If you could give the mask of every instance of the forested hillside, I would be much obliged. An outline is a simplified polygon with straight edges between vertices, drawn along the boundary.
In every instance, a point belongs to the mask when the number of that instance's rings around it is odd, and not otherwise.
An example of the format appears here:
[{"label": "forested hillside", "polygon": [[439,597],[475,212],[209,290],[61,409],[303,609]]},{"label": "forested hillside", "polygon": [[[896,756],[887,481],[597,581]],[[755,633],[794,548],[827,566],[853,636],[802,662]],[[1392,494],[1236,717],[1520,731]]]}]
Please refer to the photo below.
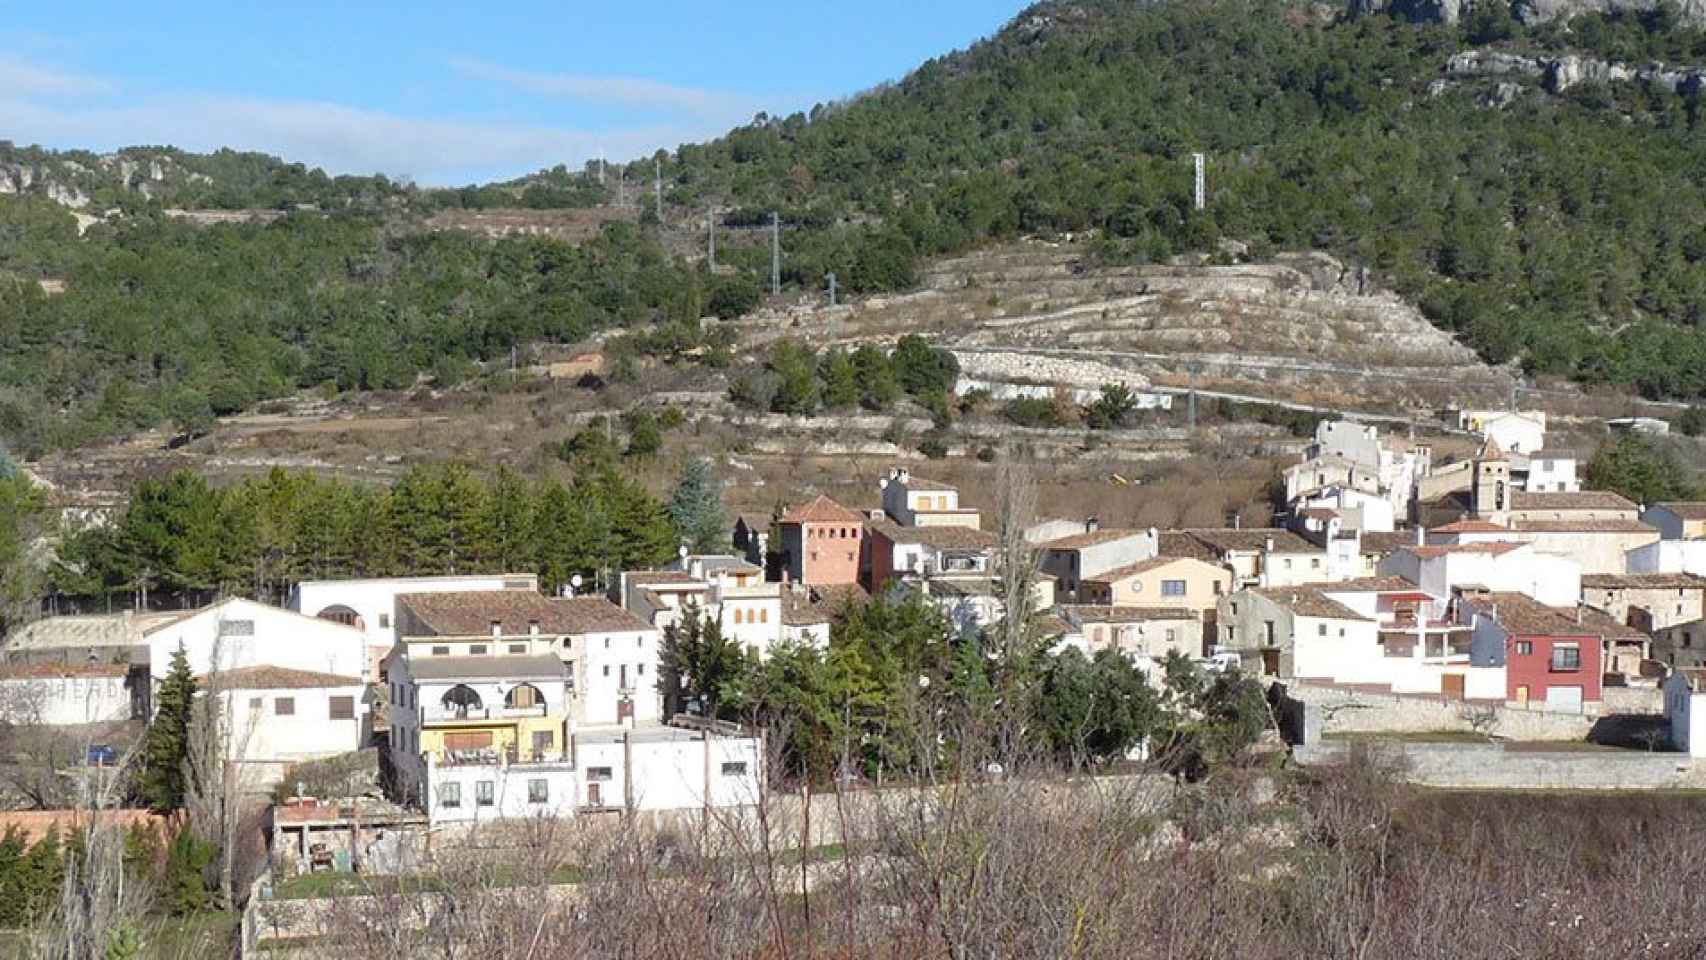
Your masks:
[{"label": "forested hillside", "polygon": [[[1703,62],[1706,36],[1663,11],[1640,18],[1591,17],[1526,29],[1493,2],[1453,26],[1419,26],[1381,16],[1335,19],[1321,6],[1200,0],[1148,3],[1087,0],[1033,6],[990,40],[924,65],[901,82],[801,116],[761,117],[721,139],[659,156],[667,191],[663,223],[613,224],[582,247],[542,238],[490,240],[423,231],[420,214],[442,206],[581,206],[609,198],[592,177],[559,167],[503,185],[425,192],[377,178],[333,178],[248,153],[175,158],[187,175],[151,195],[125,198],[126,214],[78,233],[69,213],[42,195],[0,196],[0,274],[18,282],[0,285],[0,439],[29,454],[171,419],[185,424],[328,380],[343,387],[402,386],[424,371],[447,375],[533,339],[573,340],[599,328],[698,318],[712,303],[747,304],[769,269],[762,245],[729,245],[718,256],[739,273],[714,279],[665,252],[670,229],[689,230],[713,203],[731,224],[764,222],[775,208],[786,220],[784,283],[815,289],[829,270],[852,292],[907,288],[921,259],[1031,233],[1088,234],[1107,260],[1157,260],[1241,241],[1255,257],[1281,249],[1324,248],[1369,267],[1495,363],[1515,359],[1529,372],[1632,387],[1650,396],[1706,396],[1706,145],[1696,98],[1638,84],[1580,84],[1557,96],[1521,78],[1441,78],[1451,55],[1480,46]],[[192,228],[161,215],[168,203],[301,209],[274,223]],[[1192,210],[1190,152],[1209,154],[1209,209]],[[630,183],[651,179],[653,157],[626,170]],[[63,280],[65,293],[43,293],[36,279]]]}]

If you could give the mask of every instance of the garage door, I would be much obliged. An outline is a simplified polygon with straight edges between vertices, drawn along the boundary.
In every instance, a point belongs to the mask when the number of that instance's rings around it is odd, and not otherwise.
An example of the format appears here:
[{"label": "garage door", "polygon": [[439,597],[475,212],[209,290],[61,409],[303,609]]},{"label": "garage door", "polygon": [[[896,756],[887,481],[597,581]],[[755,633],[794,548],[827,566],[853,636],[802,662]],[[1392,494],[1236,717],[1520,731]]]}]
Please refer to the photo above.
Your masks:
[{"label": "garage door", "polygon": [[1583,698],[1583,688],[1579,686],[1556,686],[1548,688],[1547,694],[1547,706],[1549,710],[1559,712],[1578,713],[1582,712]]}]

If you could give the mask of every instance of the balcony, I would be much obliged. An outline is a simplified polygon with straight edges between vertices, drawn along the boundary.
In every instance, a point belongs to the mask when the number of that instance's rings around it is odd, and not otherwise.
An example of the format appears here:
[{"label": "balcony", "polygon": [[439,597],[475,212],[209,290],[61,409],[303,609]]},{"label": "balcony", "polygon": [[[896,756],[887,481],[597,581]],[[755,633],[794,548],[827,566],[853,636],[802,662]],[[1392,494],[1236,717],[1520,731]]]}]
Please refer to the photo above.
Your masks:
[{"label": "balcony", "polygon": [[469,707],[436,705],[420,707],[419,719],[422,724],[487,722],[533,718],[542,718],[550,716],[549,705],[544,703],[526,707]]},{"label": "balcony", "polygon": [[527,767],[573,769],[574,765],[570,755],[560,751],[552,750],[544,751],[511,749],[486,748],[429,752],[434,764],[441,767],[509,767],[516,766]]}]

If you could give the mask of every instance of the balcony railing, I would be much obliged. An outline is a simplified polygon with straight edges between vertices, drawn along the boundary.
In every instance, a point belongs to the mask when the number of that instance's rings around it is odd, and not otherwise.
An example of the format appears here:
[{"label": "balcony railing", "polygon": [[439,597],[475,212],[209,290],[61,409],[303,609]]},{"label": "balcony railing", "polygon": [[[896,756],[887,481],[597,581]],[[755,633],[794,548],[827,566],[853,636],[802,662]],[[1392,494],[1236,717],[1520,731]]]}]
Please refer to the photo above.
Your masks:
[{"label": "balcony railing", "polygon": [[512,707],[506,706],[484,707],[424,706],[420,708],[420,719],[421,723],[484,721],[542,717],[550,716],[549,704],[538,704],[525,707]]},{"label": "balcony railing", "polygon": [[573,762],[569,754],[555,750],[518,750],[512,747],[507,749],[489,748],[478,748],[462,750],[443,750],[431,753],[435,765],[449,767],[482,766],[572,766]]}]

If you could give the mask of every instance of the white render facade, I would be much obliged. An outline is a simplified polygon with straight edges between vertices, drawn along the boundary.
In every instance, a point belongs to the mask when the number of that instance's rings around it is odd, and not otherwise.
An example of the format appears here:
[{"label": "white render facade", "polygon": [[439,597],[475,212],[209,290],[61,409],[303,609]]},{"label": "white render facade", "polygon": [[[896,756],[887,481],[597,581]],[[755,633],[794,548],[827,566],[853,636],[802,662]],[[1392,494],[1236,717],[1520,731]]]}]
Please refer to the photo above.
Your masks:
[{"label": "white render facade", "polygon": [[353,627],[236,597],[212,605],[148,630],[145,636],[149,649],[150,676],[156,688],[169,671],[172,656],[182,645],[192,672],[197,675],[257,666],[273,666],[368,680],[369,662],[365,634]]},{"label": "white render facade", "polygon": [[758,804],[760,798],[763,752],[761,739],[744,735],[724,736],[669,727],[631,730],[579,730],[572,739],[576,770],[580,779],[579,806],[590,809],[630,808],[641,811],[691,809],[709,806],[717,808]]},{"label": "white render facade", "polygon": [[538,577],[532,574],[504,574],[498,575],[449,576],[303,581],[294,586],[285,604],[287,609],[309,616],[343,623],[363,632],[371,664],[368,679],[377,680],[376,666],[399,638],[393,620],[396,598],[399,594],[508,590],[538,591]]},{"label": "white render facade", "polygon": [[1675,669],[1663,685],[1665,715],[1668,722],[1671,743],[1674,748],[1692,758],[1706,757],[1706,690],[1702,690],[1702,673],[1697,670]]},{"label": "white render facade", "polygon": [[0,665],[0,720],[17,725],[72,726],[113,723],[131,719],[134,710],[132,693],[124,666],[90,665],[68,665],[66,670],[51,669],[53,664],[27,665]]},{"label": "white render facade", "polygon": [[327,678],[326,685],[261,687],[239,686],[208,693],[219,698],[228,722],[227,758],[255,772],[246,778],[252,782],[275,782],[289,764],[334,756],[357,750],[363,745],[368,716],[364,684],[350,677],[341,685],[332,685],[332,678]]}]

